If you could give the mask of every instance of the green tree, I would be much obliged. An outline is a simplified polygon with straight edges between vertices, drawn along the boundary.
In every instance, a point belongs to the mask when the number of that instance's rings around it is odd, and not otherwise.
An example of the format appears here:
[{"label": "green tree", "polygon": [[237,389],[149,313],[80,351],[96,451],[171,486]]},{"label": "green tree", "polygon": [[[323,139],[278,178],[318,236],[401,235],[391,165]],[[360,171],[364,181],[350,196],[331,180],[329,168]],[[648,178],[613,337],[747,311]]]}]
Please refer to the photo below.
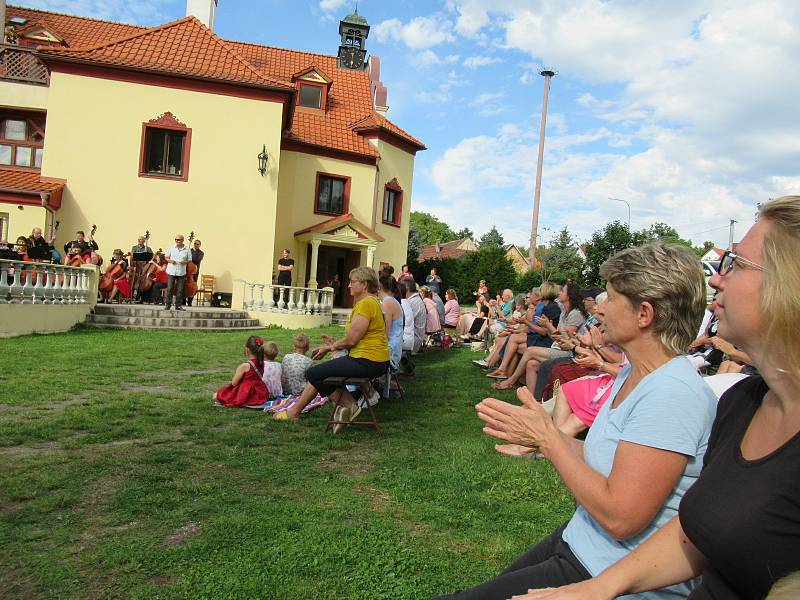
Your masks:
[{"label": "green tree", "polygon": [[413,222],[411,222],[409,228],[409,232],[407,256],[406,263],[410,265],[415,265],[420,254],[423,245],[421,242],[419,232]]},{"label": "green tree", "polygon": [[474,239],[474,234],[470,228],[466,227],[455,232],[455,239],[462,239],[467,238]]},{"label": "green tree", "polygon": [[611,255],[630,246],[635,245],[633,236],[626,225],[617,220],[607,224],[604,229],[594,232],[586,247],[586,261],[584,271],[585,280],[587,285],[602,286],[603,282],[599,272],[601,264]]},{"label": "green tree", "polygon": [[505,244],[504,239],[494,225],[493,227],[481,237],[478,246],[481,248],[503,248]]},{"label": "green tree", "polygon": [[419,241],[421,245],[428,245],[433,244],[439,241],[444,243],[457,239],[456,235],[448,225],[434,216],[424,212],[415,212],[411,212],[410,225],[416,229],[419,237]]}]

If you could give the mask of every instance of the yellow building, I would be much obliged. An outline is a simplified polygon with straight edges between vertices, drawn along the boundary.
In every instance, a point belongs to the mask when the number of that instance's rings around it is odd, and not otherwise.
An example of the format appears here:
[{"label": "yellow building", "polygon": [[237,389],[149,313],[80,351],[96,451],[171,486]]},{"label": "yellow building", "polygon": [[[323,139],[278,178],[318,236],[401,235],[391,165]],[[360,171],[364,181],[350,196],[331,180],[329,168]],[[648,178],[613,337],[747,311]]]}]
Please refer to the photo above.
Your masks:
[{"label": "yellow building", "polygon": [[96,224],[100,254],[109,257],[114,248],[128,249],[148,230],[152,249],[171,246],[176,232],[200,238],[205,255],[200,272],[215,275],[217,291],[237,292],[237,281],[272,283],[281,251],[288,248],[294,261],[293,286],[323,287],[337,275],[345,282],[348,269],[360,265],[402,264],[406,258],[414,157],[425,145],[386,119],[386,89],[381,83],[378,57],[366,58],[364,48],[370,25],[357,12],[341,21],[339,57],[223,40],[212,32],[216,0],[191,0],[187,18],[156,27],[147,28],[15,7],[6,9],[7,39],[0,61],[0,238],[28,235],[35,225],[51,231],[57,221],[56,249]]}]

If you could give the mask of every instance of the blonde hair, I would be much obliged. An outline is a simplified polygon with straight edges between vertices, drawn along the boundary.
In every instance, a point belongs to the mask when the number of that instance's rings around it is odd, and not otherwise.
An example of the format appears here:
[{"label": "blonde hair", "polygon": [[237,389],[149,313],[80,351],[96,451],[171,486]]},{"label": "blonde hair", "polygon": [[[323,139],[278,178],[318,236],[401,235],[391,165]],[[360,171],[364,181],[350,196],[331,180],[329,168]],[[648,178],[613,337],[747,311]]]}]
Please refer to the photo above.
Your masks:
[{"label": "blonde hair", "polygon": [[368,292],[374,294],[378,292],[379,288],[379,281],[375,270],[367,266],[360,266],[351,270],[349,274],[350,279],[366,284]]},{"label": "blonde hair", "polygon": [[675,354],[683,354],[695,337],[706,306],[705,293],[705,283],[702,267],[697,257],[686,247],[656,242],[642,246],[630,248],[616,253],[601,265],[600,274],[620,293],[627,297],[632,307],[646,301],[652,305],[654,311],[653,330],[664,347]]},{"label": "blonde hair", "polygon": [[767,220],[770,225],[765,234],[763,245],[764,265],[765,269],[762,296],[763,313],[767,315],[769,320],[765,340],[767,345],[774,348],[781,354],[786,366],[796,378],[800,378],[800,341],[797,337],[795,331],[800,315],[800,264],[797,259],[800,254],[800,196],[784,196],[763,204],[759,211],[759,218]]},{"label": "blonde hair", "polygon": [[795,600],[800,597],[800,571],[795,571],[775,583],[765,600]]},{"label": "blonde hair", "polygon": [[430,298],[431,296],[430,288],[427,286],[420,286],[418,291],[420,295],[421,296],[425,298]]},{"label": "blonde hair", "polygon": [[301,332],[294,336],[293,343],[294,349],[301,350],[305,353],[309,348],[310,344],[310,340],[309,336],[305,333]]},{"label": "blonde hair", "polygon": [[543,299],[551,301],[555,299],[559,296],[561,290],[560,286],[552,282],[548,281],[543,281],[539,288],[539,294]]},{"label": "blonde hair", "polygon": [[264,355],[267,360],[273,361],[277,357],[279,350],[277,345],[273,340],[268,342],[263,345],[264,351]]}]

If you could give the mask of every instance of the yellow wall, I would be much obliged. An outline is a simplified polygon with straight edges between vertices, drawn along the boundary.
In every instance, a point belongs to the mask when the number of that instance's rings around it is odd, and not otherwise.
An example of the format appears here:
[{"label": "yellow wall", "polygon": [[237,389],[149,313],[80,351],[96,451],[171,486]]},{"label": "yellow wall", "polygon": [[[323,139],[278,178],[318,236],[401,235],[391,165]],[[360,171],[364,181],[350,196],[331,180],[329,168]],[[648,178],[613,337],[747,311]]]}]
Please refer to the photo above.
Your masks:
[{"label": "yellow wall", "polygon": [[[233,279],[266,280],[273,261],[282,104],[152,86],[55,73],[52,74],[42,175],[68,179],[59,216],[61,224],[57,243],[61,245],[73,238],[75,229],[87,230],[95,223],[100,252],[107,260],[116,246],[127,252],[145,230],[151,232],[151,248],[172,246],[175,233],[183,233],[187,239],[191,230],[202,242],[205,256],[200,273],[216,275],[218,291],[233,291]],[[138,177],[142,124],[168,111],[192,129],[188,182]],[[270,157],[267,174],[262,177],[257,168],[257,155],[265,143]]]},{"label": "yellow wall", "polygon": [[[378,148],[381,154],[377,200],[375,194],[375,166],[290,151],[283,151],[279,181],[278,204],[278,222],[274,251],[277,258],[283,248],[290,248],[296,261],[295,271],[304,279],[307,250],[307,243],[297,243],[294,238],[295,232],[333,217],[325,215],[318,215],[313,212],[316,188],[316,173],[321,172],[351,177],[349,211],[359,220],[379,233],[387,241],[378,243],[372,265],[377,268],[381,262],[387,262],[395,266],[397,272],[406,259],[413,175],[414,157],[384,142],[378,142]],[[383,186],[396,177],[404,192],[403,213],[400,228],[382,224]],[[356,248],[362,250],[362,265],[366,262],[367,253],[366,248]]]},{"label": "yellow wall", "polygon": [[[386,241],[378,245],[373,265],[378,268],[381,262],[386,262],[394,266],[396,274],[400,272],[401,265],[406,263],[412,194],[414,156],[401,150],[394,146],[382,141],[378,141],[378,149],[381,155],[380,165],[380,178],[377,201],[377,222],[375,229]],[[402,215],[399,228],[383,224],[382,217],[384,186],[395,177],[403,191],[403,198]]]},{"label": "yellow wall", "polygon": [[0,81],[0,105],[7,107],[23,108],[44,110],[47,109],[49,92],[48,86],[17,83],[13,83],[8,81]]},{"label": "yellow wall", "polygon": [[[316,173],[320,172],[351,177],[349,204],[349,211],[359,220],[371,227],[375,176],[375,166],[284,150],[282,154],[278,198],[278,212],[274,251],[276,259],[280,257],[280,251],[284,248],[289,248],[296,261],[294,280],[296,285],[304,284],[307,243],[296,243],[294,233],[298,231],[333,218],[329,215],[314,214],[314,207],[316,187]],[[362,263],[366,261],[366,248],[362,253]],[[273,264],[273,271],[277,267]]]},{"label": "yellow wall", "polygon": [[30,236],[34,227],[41,227],[47,236],[46,222],[47,210],[41,206],[19,205],[0,202],[0,213],[7,213],[9,217],[8,239],[12,244],[18,236]]}]

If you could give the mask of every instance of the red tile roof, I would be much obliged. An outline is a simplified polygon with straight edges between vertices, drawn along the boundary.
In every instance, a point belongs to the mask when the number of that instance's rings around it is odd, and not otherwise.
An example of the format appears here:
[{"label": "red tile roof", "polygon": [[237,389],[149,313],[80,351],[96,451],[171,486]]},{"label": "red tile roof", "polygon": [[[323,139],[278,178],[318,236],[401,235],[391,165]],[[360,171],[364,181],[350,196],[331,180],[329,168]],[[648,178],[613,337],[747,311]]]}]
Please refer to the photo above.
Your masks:
[{"label": "red tile roof", "polygon": [[25,30],[31,25],[38,24],[63,40],[70,47],[89,47],[130,35],[136,32],[144,31],[146,28],[138,26],[64,14],[12,6],[7,6],[6,19],[17,17],[28,19]]},{"label": "red tile roof", "polygon": [[374,111],[368,73],[338,68],[336,57],[234,41],[222,40],[193,19],[189,18],[149,29],[130,25],[9,6],[6,17],[19,16],[40,24],[53,34],[61,37],[71,50],[65,51],[43,50],[52,54],[72,56],[84,60],[128,68],[173,73],[275,88],[290,85],[292,76],[313,66],[333,79],[328,96],[328,106],[324,114],[298,110],[294,111],[291,128],[286,137],[290,141],[374,158],[379,156],[378,150],[361,134],[377,130],[391,134],[410,144],[413,150],[426,148],[421,142]]},{"label": "red tile roof", "polygon": [[68,57],[69,59],[171,74],[225,81],[275,89],[289,90],[293,89],[289,80],[279,81],[258,71],[223,41],[192,15],[179,20],[156,27],[136,32],[128,36],[88,48],[42,48],[41,52],[45,55]]},{"label": "red tile roof", "polygon": [[[0,190],[5,190],[22,194],[38,194],[44,192],[50,194],[48,205],[56,210],[60,207],[62,192],[67,182],[40,177],[39,172],[11,167],[0,167]],[[40,205],[40,199],[24,203]]]},{"label": "red tile roof", "polygon": [[431,259],[460,258],[472,250],[465,250],[458,247],[468,238],[464,238],[440,244],[441,249],[437,252],[437,245],[433,244],[423,246],[418,258],[419,263]]}]

